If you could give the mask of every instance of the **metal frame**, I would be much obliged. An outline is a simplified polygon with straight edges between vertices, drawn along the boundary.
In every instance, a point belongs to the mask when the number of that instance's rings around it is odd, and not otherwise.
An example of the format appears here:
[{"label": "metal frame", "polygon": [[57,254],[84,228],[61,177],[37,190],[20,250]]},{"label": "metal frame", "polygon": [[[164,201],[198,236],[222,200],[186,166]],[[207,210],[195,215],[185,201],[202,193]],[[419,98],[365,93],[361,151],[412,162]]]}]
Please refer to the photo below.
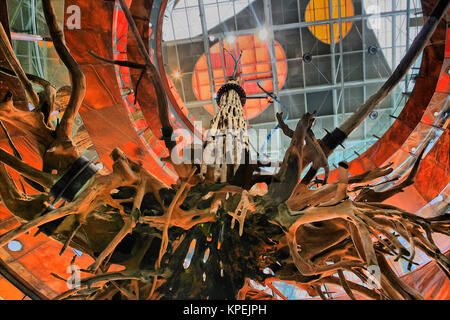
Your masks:
[{"label": "metal frame", "polygon": [[[301,57],[289,59],[285,61],[299,61],[304,80],[301,86],[288,89],[276,90],[275,94],[280,97],[303,94],[304,100],[304,112],[313,112],[312,107],[308,105],[307,93],[322,92],[332,92],[333,110],[332,118],[334,127],[348,115],[348,106],[346,106],[346,91],[351,88],[362,88],[362,94],[364,101],[368,98],[368,85],[380,85],[386,81],[386,77],[370,78],[367,73],[368,67],[367,51],[369,44],[366,43],[368,30],[367,23],[371,15],[364,11],[364,5],[360,14],[348,17],[343,16],[340,5],[342,0],[338,0],[338,17],[319,21],[304,21],[301,6],[301,1],[297,0],[298,16],[298,22],[278,25],[273,25],[272,0],[260,0],[264,6],[264,25],[269,31],[268,45],[270,54],[274,58],[274,33],[278,31],[297,29],[299,33],[299,42],[302,53],[306,49],[302,33],[303,28],[329,23],[331,44],[329,54],[313,55],[313,64],[316,59],[329,57],[331,64],[331,79],[327,79],[328,84],[309,85],[306,77],[305,66]],[[395,50],[400,46],[408,48],[411,37],[410,20],[417,12],[416,1],[407,0],[406,7],[397,7],[398,0],[391,0],[392,5],[388,12],[380,12],[380,18],[392,18],[392,24],[391,47],[386,49],[392,49],[392,67],[396,65],[398,57]],[[203,0],[198,0],[202,30],[202,34],[188,39],[180,39],[164,42],[164,46],[180,45],[198,42],[203,42],[208,63],[210,80],[214,78],[211,71],[211,58],[209,52],[210,41],[209,37],[213,37],[221,42],[226,36],[221,33],[208,33],[205,15],[205,6],[216,6],[219,11],[219,3],[225,2],[217,0],[210,4],[205,4]],[[361,22],[362,27],[360,34],[362,41],[362,50],[344,51],[343,46],[343,41],[334,42],[334,24],[339,27],[340,39],[342,35],[342,25],[346,22]],[[350,54],[361,54],[362,68],[362,81],[345,81],[344,66],[344,56]],[[406,76],[405,81],[392,97],[390,108],[383,109],[392,112],[397,109],[398,105],[403,102],[402,95],[403,88],[408,88],[411,78]],[[363,129],[358,139],[353,141],[360,141],[364,148],[367,148],[374,138],[369,131],[368,119],[363,122]],[[239,30],[236,15],[232,24],[235,30],[230,30],[226,33],[235,36],[258,34],[258,28]],[[187,109],[200,107],[207,104],[214,104],[214,99],[201,101],[189,101],[184,100]],[[275,89],[278,89],[277,62],[272,58],[272,79]],[[267,126],[273,122],[259,122],[254,119],[250,122],[252,126]],[[333,18],[333,0],[328,0],[329,16]],[[405,20],[408,31],[398,28],[397,23]],[[399,37],[405,38],[399,32],[406,32],[406,43],[399,43]],[[343,150],[337,150],[335,156],[344,160]],[[178,10],[186,10],[192,7],[174,8],[172,12]],[[214,98],[214,83],[210,81],[212,95]],[[281,138],[277,136],[278,146],[283,146]],[[380,67],[389,74],[392,68]],[[385,120],[387,127],[392,123],[392,119]],[[235,0],[231,0],[235,14],[236,12]],[[279,107],[275,102],[274,112],[279,112]],[[330,116],[322,115],[317,118],[329,119]],[[218,11],[219,23],[222,23],[220,14]],[[260,26],[259,19],[255,14],[255,19]],[[253,8],[253,2],[249,0],[249,5]],[[188,76],[191,72],[185,72],[184,76]],[[177,61],[180,61],[177,52]],[[294,122],[299,119],[290,119]]]},{"label": "metal frame", "polygon": [[[47,70],[45,62],[43,66],[41,59],[41,55],[37,41],[45,40],[41,37],[36,37],[38,32],[37,27],[37,4],[36,0],[27,0],[29,1],[19,0],[19,1],[14,11],[9,15],[11,16],[10,25],[15,25],[17,19],[20,19],[21,31],[17,33],[15,32],[12,33],[12,40],[21,40],[28,41],[28,54],[25,56],[19,56],[17,57],[28,58],[29,63],[35,73],[42,78],[47,78]],[[27,21],[24,19],[23,10],[29,10],[29,16]],[[31,20],[30,17],[34,17]],[[46,50],[44,46],[43,50]]]}]

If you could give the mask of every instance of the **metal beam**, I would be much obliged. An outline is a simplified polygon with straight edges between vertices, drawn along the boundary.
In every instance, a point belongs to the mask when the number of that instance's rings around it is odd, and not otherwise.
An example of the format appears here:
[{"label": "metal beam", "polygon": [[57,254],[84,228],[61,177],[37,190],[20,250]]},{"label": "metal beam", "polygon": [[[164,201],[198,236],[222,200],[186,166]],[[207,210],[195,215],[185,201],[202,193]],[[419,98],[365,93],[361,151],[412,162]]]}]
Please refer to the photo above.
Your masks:
[{"label": "metal beam", "polygon": [[[339,18],[333,19],[328,19],[316,21],[310,21],[306,22],[304,21],[296,23],[277,25],[273,25],[273,31],[280,31],[300,28],[318,25],[328,24],[335,23],[339,23]],[[186,39],[181,39],[169,41],[164,41],[165,45],[169,45],[172,43],[177,43],[179,44],[197,42],[203,42],[203,36],[201,35],[192,38]],[[258,30],[257,28],[253,28],[249,29],[233,31],[227,31],[227,33],[236,36],[251,35],[257,34]],[[362,15],[358,15],[346,17],[342,17],[342,22],[353,22],[362,20],[363,18],[367,18],[373,16],[370,14],[364,14]],[[384,12],[380,13],[380,17],[386,17],[402,15],[406,14],[408,12],[405,10],[401,10],[397,11]],[[223,34],[221,33],[212,33],[209,35],[218,38]]]},{"label": "metal beam", "polygon": [[[265,25],[269,34],[268,46],[270,59],[271,59],[272,77],[273,93],[274,91],[275,96],[279,96],[279,89],[278,74],[276,58],[275,45],[273,26],[271,0],[264,0]],[[277,142],[277,146],[275,148],[279,152],[281,145],[282,147],[280,131],[278,129],[274,134]],[[274,108],[274,117],[280,110],[280,106],[274,100],[273,104]],[[271,154],[277,151],[271,150]]]},{"label": "metal beam", "polygon": [[[302,74],[303,88],[306,89],[306,79],[305,64],[303,61],[301,64],[302,70]],[[301,53],[304,53],[303,38],[302,33],[302,29],[303,28],[299,27],[299,31],[300,45]],[[298,14],[298,21],[301,21],[301,17],[300,0],[297,0]],[[304,105],[305,109],[304,113],[307,113],[308,111],[308,106],[307,97],[305,93],[304,96]]]},{"label": "metal beam", "polygon": [[[361,24],[362,28],[361,33],[362,41],[362,45],[363,53],[362,51],[363,72],[363,81],[366,81],[367,76],[366,75],[366,52],[367,48],[366,39],[366,34],[365,30],[366,26],[366,20],[364,17]],[[363,123],[363,139],[366,139],[367,135],[367,118],[366,118]],[[363,101],[367,101],[367,87],[363,85]],[[367,147],[367,145],[364,146]]]},{"label": "metal beam", "polygon": [[[335,51],[334,27],[333,23],[328,24],[329,30],[330,41],[331,61],[331,75],[333,88],[332,90],[333,112],[334,116],[333,119],[333,126],[336,127],[338,126],[338,118],[337,120],[338,108],[337,96],[336,85],[336,74]],[[333,16],[333,7],[332,0],[328,0],[328,4],[329,8],[328,9],[329,17],[332,18]]]},{"label": "metal beam", "polygon": [[[406,26],[406,46],[405,50],[406,52],[409,48],[410,44],[410,0],[407,0],[407,7]],[[407,90],[408,86],[408,77],[405,77],[405,91]]]},{"label": "metal beam", "polygon": [[[283,97],[281,96],[286,96],[310,93],[322,92],[341,88],[341,84],[336,84],[334,85],[330,84],[325,85],[320,85],[303,88],[289,89],[284,89],[279,91],[278,96]],[[369,79],[365,81],[350,81],[345,83],[344,86],[346,88],[352,88],[364,86],[371,84],[381,84],[385,82],[388,78],[377,78],[375,79]],[[197,107],[213,103],[212,100],[204,100],[200,101],[195,101],[186,103],[185,106],[189,108]],[[248,95],[249,97],[258,96],[260,94],[251,94],[253,95]]]},{"label": "metal beam", "polygon": [[[198,4],[200,12],[201,26],[202,24],[203,40],[204,48],[207,61],[208,69],[208,74],[210,82],[210,86],[211,96],[213,98],[215,93],[214,81],[212,67],[210,52],[209,40],[208,31],[206,20],[206,17],[204,5],[204,1],[202,0],[198,0]],[[214,110],[216,113],[217,111],[217,105],[214,98],[213,100]]]},{"label": "metal beam", "polygon": [[[392,61],[392,65],[390,66],[391,70],[394,70],[396,65],[397,56],[396,55],[396,35],[397,31],[396,18],[394,15],[392,18],[391,16],[392,22],[392,35],[391,33],[392,38],[391,41],[392,41],[391,45],[392,51],[392,58],[391,56]],[[395,105],[395,94],[397,90],[397,87],[393,89],[391,96],[391,104],[393,108]],[[392,8],[394,12],[396,8],[396,0],[392,0]]]},{"label": "metal beam", "polygon": [[[265,126],[272,127],[278,123],[275,121],[269,121],[271,122],[253,123],[252,122],[251,127],[260,127]],[[299,119],[299,118],[294,118],[286,121],[286,124],[291,125],[294,129]],[[373,111],[375,111],[389,113],[393,112],[393,108],[378,108]],[[329,119],[333,117],[335,115],[324,115],[320,116],[317,116],[315,120],[319,121],[322,119]],[[352,112],[349,112],[342,115],[346,117],[349,116],[353,114]],[[365,138],[369,140],[373,138]]]}]

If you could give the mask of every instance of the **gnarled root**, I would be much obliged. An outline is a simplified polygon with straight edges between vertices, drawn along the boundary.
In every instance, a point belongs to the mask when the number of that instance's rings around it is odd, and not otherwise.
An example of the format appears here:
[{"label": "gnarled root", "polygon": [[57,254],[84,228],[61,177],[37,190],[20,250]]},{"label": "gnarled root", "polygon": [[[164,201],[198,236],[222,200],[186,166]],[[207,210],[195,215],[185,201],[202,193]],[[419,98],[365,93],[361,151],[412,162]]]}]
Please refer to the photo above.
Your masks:
[{"label": "gnarled root", "polygon": [[251,206],[249,198],[249,193],[245,189],[242,193],[241,199],[234,213],[232,212],[228,212],[229,215],[233,217],[231,224],[231,229],[233,229],[236,221],[236,219],[239,223],[239,235],[242,237],[245,220],[247,216],[248,211],[250,211],[252,206]]}]

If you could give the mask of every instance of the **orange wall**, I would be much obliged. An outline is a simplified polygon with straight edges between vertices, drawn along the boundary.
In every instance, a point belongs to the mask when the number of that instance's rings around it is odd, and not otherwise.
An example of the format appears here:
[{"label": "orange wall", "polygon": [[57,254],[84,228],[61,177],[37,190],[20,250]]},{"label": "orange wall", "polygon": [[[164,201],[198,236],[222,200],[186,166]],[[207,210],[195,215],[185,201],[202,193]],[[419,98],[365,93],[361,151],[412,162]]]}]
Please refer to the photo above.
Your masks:
[{"label": "orange wall", "polygon": [[0,299],[7,300],[21,300],[23,299],[25,295],[7,280],[4,277],[3,279],[0,275]]}]

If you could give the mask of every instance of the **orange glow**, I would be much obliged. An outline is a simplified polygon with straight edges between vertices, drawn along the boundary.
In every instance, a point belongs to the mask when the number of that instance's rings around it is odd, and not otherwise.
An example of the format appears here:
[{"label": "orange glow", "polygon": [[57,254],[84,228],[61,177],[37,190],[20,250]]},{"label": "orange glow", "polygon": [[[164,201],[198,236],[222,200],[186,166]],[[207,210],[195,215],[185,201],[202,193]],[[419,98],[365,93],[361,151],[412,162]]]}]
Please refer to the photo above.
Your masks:
[{"label": "orange glow", "polygon": [[[257,85],[257,81],[261,81],[264,83],[263,87],[269,92],[273,91],[272,74],[272,68],[268,45],[265,41],[261,41],[256,35],[238,36],[233,46],[225,41],[223,43],[223,47],[232,53],[237,58],[242,50],[242,57],[238,69],[241,74],[244,89],[247,95],[256,94],[262,94],[261,90]],[[218,42],[210,48],[211,61],[215,92],[217,92],[225,82],[225,78],[232,76],[235,64],[233,58],[226,52],[222,54],[220,44]],[[210,83],[206,56],[204,53],[197,62],[194,70],[192,82],[194,93],[198,100],[208,100],[212,99],[210,87]],[[286,79],[287,69],[286,55],[280,44],[275,41],[275,53],[278,77],[279,89],[283,87]],[[244,108],[244,112],[249,119],[253,118],[260,114],[269,104],[269,99],[248,99]],[[214,109],[212,104],[203,106],[209,113],[214,114]]]},{"label": "orange glow", "polygon": [[1,287],[0,294],[0,301],[1,299],[8,300],[22,300],[25,295],[13,285],[8,281],[5,279],[0,277],[0,289]]},{"label": "orange glow", "polygon": [[181,79],[181,73],[179,71],[175,71],[177,72],[174,72],[173,77],[178,80]]},{"label": "orange glow", "polygon": [[[305,14],[305,20],[308,22],[325,20],[330,19],[329,0],[311,0],[308,5]],[[349,17],[354,15],[354,9],[351,0],[332,0],[332,18],[335,19],[339,18],[339,1],[340,5],[341,17]],[[330,24],[319,24],[321,25],[310,26],[307,28],[321,41],[329,44],[331,43],[330,34]],[[334,42],[336,43],[348,34],[352,26],[352,22],[342,22],[342,30],[343,36],[341,37],[338,23],[334,23],[333,26]]]}]

